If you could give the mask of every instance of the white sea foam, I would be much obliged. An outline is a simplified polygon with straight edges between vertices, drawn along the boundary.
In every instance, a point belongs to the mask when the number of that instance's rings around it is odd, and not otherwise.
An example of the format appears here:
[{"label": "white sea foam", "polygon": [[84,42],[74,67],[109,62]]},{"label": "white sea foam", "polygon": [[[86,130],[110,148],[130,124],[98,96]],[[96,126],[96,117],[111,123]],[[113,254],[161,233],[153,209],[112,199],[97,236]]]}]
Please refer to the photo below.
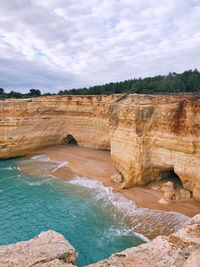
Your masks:
[{"label": "white sea foam", "polygon": [[[169,234],[176,231],[180,228],[187,222],[189,218],[182,214],[174,212],[170,212],[158,211],[145,208],[141,208],[136,206],[135,202],[130,200],[119,193],[114,192],[112,188],[104,186],[101,182],[95,180],[77,176],[73,179],[65,182],[66,184],[70,184],[76,186],[86,188],[82,191],[88,192],[88,195],[91,199],[91,203],[93,203],[104,211],[107,216],[114,217],[122,226],[122,230],[127,224],[128,228],[128,231],[133,232],[138,236],[138,235],[142,234],[141,238],[146,241],[147,241],[146,237],[150,238],[154,237],[159,234]],[[41,173],[34,173],[40,176],[48,176],[55,179],[53,173],[58,169],[63,166],[67,166],[68,162],[60,162],[54,161],[49,159],[46,154],[43,154],[32,157],[31,160],[34,162],[46,162],[51,163],[43,166],[42,163],[40,167],[32,168],[37,171],[38,169]],[[38,185],[39,181],[35,182],[31,181],[32,185]],[[41,185],[45,181],[40,181]],[[28,162],[29,165],[33,163]]]},{"label": "white sea foam", "polygon": [[59,162],[58,166],[56,168],[51,171],[51,173],[53,173],[60,168],[65,166],[66,168],[68,166],[68,162],[66,161],[64,162]]},{"label": "white sea foam", "polygon": [[167,212],[137,207],[135,203],[122,195],[122,194],[114,192],[111,187],[105,187],[101,182],[83,177],[76,177],[71,180],[65,182],[67,183],[87,188],[90,192],[93,201],[97,205],[107,210],[108,214],[117,218],[123,224],[128,223],[130,231],[134,231],[138,237],[141,233],[146,242],[147,241],[147,237],[151,238],[159,234],[168,234],[172,232],[176,231],[180,228],[187,222],[189,218],[182,214],[174,212]]},{"label": "white sea foam", "polygon": [[35,160],[39,160],[42,161],[40,160],[44,161],[46,158],[48,161],[48,158],[46,154],[39,154],[41,155],[32,156],[31,159]]},{"label": "white sea foam", "polygon": [[0,169],[2,170],[15,170],[19,168],[20,167],[12,166],[8,166],[10,167],[4,167]]},{"label": "white sea foam", "polygon": [[134,232],[135,237],[136,236],[145,242],[149,242],[150,240],[150,239],[140,233]]},{"label": "white sea foam", "polygon": [[26,185],[27,184],[31,186],[38,186],[44,184],[41,182],[34,182],[26,181]]},{"label": "white sea foam", "polygon": [[62,167],[66,166],[66,167],[68,166],[68,162],[66,161],[63,162],[52,160],[45,154],[41,154],[39,155],[33,156],[29,159],[22,159],[21,161],[21,165],[22,169],[28,169],[28,173],[32,175],[34,175],[42,177],[52,174],[57,170]]},{"label": "white sea foam", "polygon": [[109,236],[113,237],[114,236],[132,236],[134,235],[145,242],[149,242],[150,240],[148,238],[141,234],[136,232],[129,228],[115,228],[111,227],[110,229],[106,231],[106,234],[109,238]]}]

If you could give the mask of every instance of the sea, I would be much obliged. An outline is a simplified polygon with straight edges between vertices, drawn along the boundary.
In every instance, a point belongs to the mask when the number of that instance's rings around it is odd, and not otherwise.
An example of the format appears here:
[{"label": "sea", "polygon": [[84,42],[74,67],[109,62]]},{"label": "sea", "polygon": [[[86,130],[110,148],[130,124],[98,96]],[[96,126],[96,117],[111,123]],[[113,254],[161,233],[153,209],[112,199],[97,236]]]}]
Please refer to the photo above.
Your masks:
[{"label": "sea", "polygon": [[[43,231],[54,230],[62,234],[71,243],[78,253],[78,266],[83,266],[107,258],[112,254],[130,247],[134,247],[147,242],[158,235],[171,233],[179,229],[188,221],[188,217],[179,213],[171,212],[158,211],[137,207],[134,202],[129,200],[119,193],[113,192],[112,188],[104,186],[101,182],[83,177],[76,176],[69,180],[62,180],[50,175],[52,171],[64,164],[49,160],[44,154],[30,158],[5,160],[0,160],[0,245],[4,245],[20,241],[29,240]],[[22,171],[22,166],[24,166],[26,171]]]}]

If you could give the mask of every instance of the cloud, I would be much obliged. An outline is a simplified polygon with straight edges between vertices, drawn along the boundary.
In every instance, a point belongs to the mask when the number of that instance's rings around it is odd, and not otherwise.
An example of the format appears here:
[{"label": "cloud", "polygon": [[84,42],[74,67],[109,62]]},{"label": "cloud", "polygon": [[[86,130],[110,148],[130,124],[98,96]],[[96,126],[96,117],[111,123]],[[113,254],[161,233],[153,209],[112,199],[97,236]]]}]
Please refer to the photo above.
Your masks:
[{"label": "cloud", "polygon": [[200,0],[177,0],[171,1],[157,0],[151,1],[143,0],[139,1],[133,0],[86,0],[82,1],[74,0],[50,0],[46,1],[36,0],[10,0],[0,3],[0,87],[23,90],[33,87],[39,88],[45,91],[55,91],[67,88],[80,87],[114,81],[118,81],[135,77],[140,77],[158,74],[164,74],[170,71],[181,71],[198,67],[200,63],[199,51],[200,47]]}]

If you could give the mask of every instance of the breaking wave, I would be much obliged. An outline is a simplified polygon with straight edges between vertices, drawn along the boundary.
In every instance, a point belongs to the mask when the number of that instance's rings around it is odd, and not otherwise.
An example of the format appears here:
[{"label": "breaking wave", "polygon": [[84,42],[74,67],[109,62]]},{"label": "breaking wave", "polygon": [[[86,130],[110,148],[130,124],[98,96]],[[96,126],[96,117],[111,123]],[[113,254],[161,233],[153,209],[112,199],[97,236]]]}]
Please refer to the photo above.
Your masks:
[{"label": "breaking wave", "polygon": [[[63,187],[63,183],[79,188],[79,194],[87,194],[87,198],[99,208],[107,217],[111,217],[121,223],[122,231],[133,234],[146,241],[160,235],[168,235],[178,230],[188,221],[189,217],[177,212],[168,212],[139,207],[135,203],[135,202],[125,197],[120,193],[114,192],[112,188],[104,186],[101,182],[83,177],[76,176],[73,179],[62,182]],[[58,169],[64,166],[68,167],[68,162],[61,162],[50,160],[46,154],[39,154],[41,155],[34,156],[29,159],[23,159],[23,169],[30,174],[46,178],[37,181],[26,181],[31,186],[38,186],[52,181],[59,180],[52,174]],[[49,179],[46,179],[48,175]]]},{"label": "breaking wave", "polygon": [[89,179],[85,177],[76,177],[69,181],[64,181],[67,183],[75,185],[75,186],[84,187],[89,191],[89,193],[96,205],[101,207],[105,212],[109,216],[116,217],[116,219],[120,221],[122,225],[127,225],[127,233],[136,233],[136,235],[141,235],[147,237],[150,239],[156,236],[163,234],[169,234],[178,230],[188,221],[189,217],[179,213],[175,212],[168,212],[137,207],[134,201],[128,199],[121,194],[113,191],[111,187],[104,186],[101,182],[94,180]]},{"label": "breaking wave", "polygon": [[52,160],[45,154],[41,154],[39,155],[33,156],[30,158],[24,158],[20,160],[20,165],[23,172],[28,173],[31,175],[43,177],[44,175],[45,177],[49,175],[53,176],[53,173],[57,170],[62,167],[67,167],[68,165],[68,161],[62,162]]}]

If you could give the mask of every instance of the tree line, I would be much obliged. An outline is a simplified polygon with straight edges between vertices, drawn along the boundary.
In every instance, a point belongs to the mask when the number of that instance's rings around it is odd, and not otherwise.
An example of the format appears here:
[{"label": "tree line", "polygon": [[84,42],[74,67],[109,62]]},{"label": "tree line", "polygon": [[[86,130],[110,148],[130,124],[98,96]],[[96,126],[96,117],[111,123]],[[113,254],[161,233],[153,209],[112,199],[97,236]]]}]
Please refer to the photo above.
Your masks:
[{"label": "tree line", "polygon": [[[179,93],[200,92],[200,72],[196,69],[194,70],[190,70],[180,73],[171,72],[167,75],[158,75],[154,77],[140,78],[136,79],[131,79],[120,82],[113,82],[102,85],[98,85],[94,86],[75,89],[76,88],[62,90],[58,92],[58,95],[85,95],[92,94],[96,95],[107,94],[133,93],[150,94],[158,93],[162,94],[167,93]],[[25,94],[18,92],[13,91],[6,93],[4,89],[0,87],[0,98],[18,98],[35,97],[43,95],[55,95],[50,93],[44,94],[38,89],[30,89],[29,93]]]}]

